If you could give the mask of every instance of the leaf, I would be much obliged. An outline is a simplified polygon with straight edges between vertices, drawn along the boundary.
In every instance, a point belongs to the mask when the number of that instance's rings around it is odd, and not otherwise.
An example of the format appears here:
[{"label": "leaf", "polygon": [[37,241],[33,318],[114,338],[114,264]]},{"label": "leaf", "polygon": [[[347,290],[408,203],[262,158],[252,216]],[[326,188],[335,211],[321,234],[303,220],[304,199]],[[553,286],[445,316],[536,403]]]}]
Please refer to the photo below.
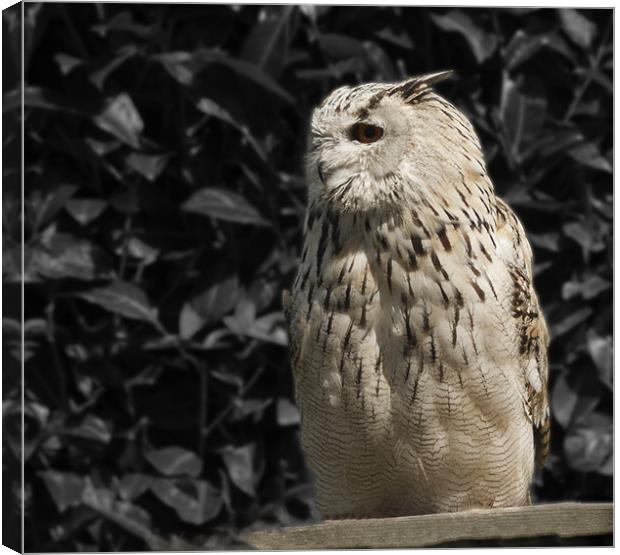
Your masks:
[{"label": "leaf", "polygon": [[205,114],[216,118],[230,125],[239,131],[254,150],[261,160],[266,161],[267,157],[263,149],[246,126],[239,123],[231,116],[231,114],[211,99],[204,97],[199,99],[197,106],[198,109]]},{"label": "leaf", "polygon": [[106,287],[95,289],[85,292],[79,293],[78,296],[89,302],[97,305],[112,313],[116,313],[131,319],[140,320],[152,323],[156,323],[158,318],[157,313],[157,309],[151,306],[143,290],[131,283],[122,280],[118,280]]},{"label": "leaf", "polygon": [[244,41],[241,50],[241,57],[245,60],[255,64],[276,79],[280,75],[292,35],[290,19],[296,7],[291,5],[279,7],[270,11],[263,6],[261,15],[263,16],[251,30]]},{"label": "leaf", "polygon": [[519,89],[516,82],[512,81],[506,72],[504,74],[500,107],[500,116],[511,150],[511,154],[518,162],[522,157],[522,145],[526,145],[536,137],[542,127],[546,113],[546,99],[542,96],[536,96],[532,94],[523,94]]},{"label": "leaf", "polygon": [[[565,235],[573,240],[580,245],[584,253],[584,256],[591,252],[599,252],[605,250],[605,244],[602,238],[604,229],[596,229],[595,225],[581,220],[576,222],[570,222],[563,225],[562,229]],[[598,225],[599,227],[603,224],[599,221]]]},{"label": "leaf", "polygon": [[585,49],[589,48],[597,30],[596,25],[576,10],[572,9],[560,9],[559,14],[562,28],[575,44]]},{"label": "leaf", "polygon": [[506,49],[505,58],[506,66],[509,70],[513,70],[519,66],[532,58],[542,49],[550,49],[562,55],[568,60],[572,60],[574,57],[570,49],[564,41],[555,33],[550,33],[530,34],[521,29],[517,29]]},{"label": "leaf", "polygon": [[257,209],[252,206],[241,196],[228,190],[217,188],[203,188],[194,193],[182,206],[183,210],[196,213],[231,222],[243,224],[248,224],[262,226],[268,226],[270,225],[262,216]]},{"label": "leaf", "polygon": [[242,491],[251,497],[255,497],[255,475],[253,467],[253,463],[255,454],[255,444],[248,444],[243,446],[235,448],[229,447],[222,451],[222,456],[232,482]]},{"label": "leaf", "polygon": [[79,198],[81,199],[73,199],[69,200],[65,203],[64,207],[75,220],[84,226],[96,219],[105,209],[107,205],[107,202],[95,198],[91,199]]},{"label": "leaf", "polygon": [[62,75],[68,75],[71,71],[77,67],[84,65],[84,61],[79,58],[63,53],[59,53],[54,55],[54,60],[58,65]]},{"label": "leaf", "polygon": [[155,181],[159,176],[167,164],[169,157],[168,155],[150,155],[132,152],[127,156],[126,161],[128,167],[132,169],[144,177],[151,182]]},{"label": "leaf", "polygon": [[613,344],[611,336],[600,337],[594,330],[588,330],[587,345],[588,351],[598,371],[601,380],[611,391],[613,388]]},{"label": "leaf", "polygon": [[598,147],[594,143],[586,142],[568,149],[568,154],[570,157],[584,166],[608,173],[612,173],[613,169],[611,165],[601,154]]},{"label": "leaf", "polygon": [[342,34],[330,33],[321,33],[318,38],[321,48],[327,57],[332,60],[339,60],[353,58],[357,58],[364,49],[362,43],[356,39]]},{"label": "leaf", "polygon": [[284,346],[288,345],[288,337],[284,327],[284,318],[282,312],[278,311],[263,316],[254,320],[245,331],[245,335],[264,341],[278,345]]},{"label": "leaf", "polygon": [[42,479],[46,486],[59,511],[64,512],[67,508],[78,505],[81,501],[83,491],[85,486],[84,479],[80,476],[74,473],[68,472],[60,472],[53,470],[48,470],[37,473]]},{"label": "leaf", "polygon": [[145,458],[158,470],[163,474],[167,476],[182,475],[188,475],[195,478],[202,472],[202,462],[195,453],[180,447],[173,446],[160,449],[151,450],[145,453]]},{"label": "leaf", "polygon": [[127,93],[122,93],[109,99],[101,112],[93,118],[94,122],[103,130],[111,134],[123,142],[134,148],[140,148],[140,136],[144,128],[144,123],[131,98]]},{"label": "leaf", "polygon": [[278,425],[285,427],[297,425],[300,423],[300,416],[296,406],[291,403],[288,399],[282,398],[278,398],[276,406],[276,417]]},{"label": "leaf", "polygon": [[157,249],[152,247],[140,239],[134,236],[131,236],[124,245],[119,246],[116,251],[118,255],[122,255],[123,249],[129,257],[140,260],[141,264],[146,265],[152,264],[157,258],[160,251]]},{"label": "leaf", "polygon": [[[163,502],[173,508],[182,521],[197,525],[201,525],[215,518],[222,508],[222,499],[219,491],[205,481],[195,480],[188,484],[184,484],[172,479],[156,479],[151,486],[151,491]],[[186,486],[181,489],[181,484]]]},{"label": "leaf", "polygon": [[221,317],[234,308],[237,304],[239,292],[239,284],[237,275],[231,275],[226,277],[218,276],[214,283],[199,294],[193,297],[190,302],[191,306],[206,322],[211,323],[219,321]]},{"label": "leaf", "polygon": [[551,395],[551,399],[552,413],[553,417],[563,428],[567,428],[570,423],[572,416],[577,405],[578,398],[577,393],[569,386],[564,374],[557,376]]},{"label": "leaf", "polygon": [[404,49],[409,50],[413,49],[413,44],[409,36],[404,32],[397,33],[392,29],[387,27],[374,34],[379,38],[396,45]]},{"label": "leaf", "polygon": [[247,335],[256,318],[256,307],[253,301],[248,298],[242,298],[237,305],[233,316],[228,316],[223,318],[223,321],[228,328],[234,333],[241,335]]},{"label": "leaf", "polygon": [[495,34],[488,33],[474,23],[470,17],[460,10],[451,10],[444,15],[432,14],[431,18],[439,28],[445,31],[459,33],[468,43],[479,65],[492,56],[497,46],[497,38]]},{"label": "leaf", "polygon": [[172,76],[184,85],[189,85],[193,83],[195,75],[208,65],[216,64],[225,66],[247,80],[251,81],[266,91],[274,94],[289,103],[294,104],[293,98],[259,67],[249,62],[231,57],[219,50],[202,48],[192,52],[170,52],[163,55],[152,56],[154,60],[159,61]]},{"label": "leaf", "polygon": [[130,473],[123,476],[118,486],[118,490],[121,497],[126,500],[132,501],[140,496],[150,487],[154,480],[153,476],[137,473]]},{"label": "leaf", "polygon": [[181,311],[179,319],[179,334],[182,339],[189,339],[205,325],[205,319],[192,308],[191,304],[185,303]]},{"label": "leaf", "polygon": [[113,274],[108,265],[108,258],[101,249],[89,241],[77,238],[69,234],[55,233],[49,238],[45,238],[39,243],[31,247],[26,247],[25,258],[25,280],[30,281],[40,276],[52,279],[72,278],[87,281],[104,278],[110,278]]},{"label": "leaf", "polygon": [[571,429],[564,439],[564,449],[567,463],[572,469],[582,472],[596,472],[604,467],[613,453],[613,430],[611,416],[598,412],[590,413],[588,418],[582,421]]},{"label": "leaf", "polygon": [[90,74],[89,77],[89,81],[94,84],[97,89],[102,90],[105,81],[109,74],[119,67],[127,60],[135,55],[138,51],[137,47],[133,44],[129,44],[119,50],[119,52],[107,63],[99,70]]},{"label": "leaf", "polygon": [[72,185],[62,185],[47,194],[42,202],[35,208],[37,212],[35,218],[34,228],[37,230],[44,226],[53,219],[60,210],[64,207],[71,197],[75,194],[77,187]]},{"label": "leaf", "polygon": [[593,311],[590,307],[582,307],[582,308],[570,314],[557,323],[553,323],[551,326],[552,335],[552,339],[555,340],[561,336],[574,328],[583,322],[592,315]]},{"label": "leaf", "polygon": [[102,23],[91,26],[89,30],[105,38],[109,32],[127,32],[138,36],[142,38],[149,38],[155,31],[154,26],[143,25],[135,22],[132,15],[129,11],[122,11],[107,21]]},{"label": "leaf", "polygon": [[109,443],[112,437],[112,433],[108,424],[103,420],[95,415],[89,414],[84,419],[78,426],[71,428],[65,428],[62,432],[62,434],[80,437],[86,439],[97,441],[105,444]]}]

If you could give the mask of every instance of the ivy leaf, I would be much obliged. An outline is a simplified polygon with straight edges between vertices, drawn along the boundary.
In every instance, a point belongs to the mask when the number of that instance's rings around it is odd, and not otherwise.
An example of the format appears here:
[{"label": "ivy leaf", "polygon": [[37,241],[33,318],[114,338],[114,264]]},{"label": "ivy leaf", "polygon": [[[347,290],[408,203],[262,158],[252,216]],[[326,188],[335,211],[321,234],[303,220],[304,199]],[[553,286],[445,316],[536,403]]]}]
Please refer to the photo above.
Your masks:
[{"label": "ivy leaf", "polygon": [[270,225],[255,208],[251,205],[241,196],[228,190],[216,188],[203,188],[196,192],[182,205],[182,209],[186,211],[196,213],[231,222],[243,224],[248,224],[260,226],[268,226]]},{"label": "ivy leaf", "polygon": [[222,456],[232,482],[242,491],[251,497],[255,497],[255,474],[253,464],[255,453],[255,444],[248,444],[243,446],[235,448],[229,447],[222,451]]},{"label": "ivy leaf", "polygon": [[181,311],[179,319],[179,334],[182,339],[189,339],[205,325],[205,319],[192,308],[191,304],[185,303]]},{"label": "ivy leaf", "polygon": [[109,99],[104,108],[98,115],[94,116],[94,122],[103,130],[111,134],[123,142],[134,148],[139,148],[140,144],[141,134],[144,128],[144,124],[140,115],[129,94],[123,93]]},{"label": "ivy leaf", "polygon": [[163,474],[167,476],[182,475],[188,475],[195,478],[202,472],[202,462],[195,453],[180,447],[173,446],[160,449],[151,450],[145,453],[145,458],[158,470]]},{"label": "ivy leaf", "polygon": [[84,226],[96,219],[105,209],[108,204],[104,201],[97,199],[87,199],[82,198],[78,199],[71,199],[66,202],[65,208],[77,222]]},{"label": "ivy leaf", "polygon": [[156,324],[158,320],[157,309],[151,306],[146,295],[142,289],[131,283],[122,280],[118,280],[106,287],[95,289],[85,292],[79,293],[78,296],[109,311],[126,317],[131,319],[140,320]]},{"label": "ivy leaf", "polygon": [[180,482],[175,479],[155,479],[151,487],[152,492],[163,502],[174,509],[182,521],[197,525],[201,525],[215,518],[221,510],[222,504],[222,498],[219,491],[205,481],[199,480],[194,480],[190,482]]},{"label": "ivy leaf", "polygon": [[470,17],[461,10],[452,10],[444,15],[432,14],[431,18],[439,28],[446,31],[459,33],[468,43],[479,65],[492,56],[497,46],[497,38],[495,34],[488,33],[474,23]]},{"label": "ivy leaf", "polygon": [[169,156],[167,155],[150,155],[132,152],[127,156],[126,160],[127,166],[151,182],[156,180],[166,166]]},{"label": "ivy leaf", "polygon": [[81,501],[83,491],[85,486],[84,479],[80,476],[74,473],[68,472],[61,472],[53,470],[38,472],[60,512],[64,512],[67,508],[78,505]]},{"label": "ivy leaf", "polygon": [[562,28],[575,44],[584,48],[589,48],[596,32],[596,25],[576,10],[572,9],[560,9],[559,14]]}]

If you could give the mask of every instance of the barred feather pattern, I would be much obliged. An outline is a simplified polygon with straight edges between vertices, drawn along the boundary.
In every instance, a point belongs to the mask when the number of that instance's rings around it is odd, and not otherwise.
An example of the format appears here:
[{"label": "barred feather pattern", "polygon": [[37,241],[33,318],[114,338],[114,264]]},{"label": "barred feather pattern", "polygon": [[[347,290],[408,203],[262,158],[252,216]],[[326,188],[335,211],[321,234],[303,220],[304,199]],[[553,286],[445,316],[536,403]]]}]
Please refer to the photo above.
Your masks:
[{"label": "barred feather pattern", "polygon": [[[317,505],[327,518],[385,517],[528,504],[535,457],[541,463],[548,452],[547,329],[532,285],[531,250],[520,223],[510,208],[496,196],[487,174],[478,139],[467,119],[418,78],[417,86],[375,84],[336,94],[319,108],[313,123],[314,143],[308,157],[309,204],[300,267],[291,291],[284,293],[284,307],[289,324],[291,358],[302,430],[302,444],[316,479]],[[412,135],[407,147],[419,155],[414,164],[404,158],[392,168],[386,168],[381,151],[362,150],[362,158],[345,172],[321,153],[329,153],[329,134],[322,122],[352,111],[356,118],[373,117],[374,109],[414,109],[419,124],[426,109],[443,150],[426,144],[434,135]],[[316,164],[324,163],[329,169],[317,175]],[[449,156],[432,154],[449,148]]]}]

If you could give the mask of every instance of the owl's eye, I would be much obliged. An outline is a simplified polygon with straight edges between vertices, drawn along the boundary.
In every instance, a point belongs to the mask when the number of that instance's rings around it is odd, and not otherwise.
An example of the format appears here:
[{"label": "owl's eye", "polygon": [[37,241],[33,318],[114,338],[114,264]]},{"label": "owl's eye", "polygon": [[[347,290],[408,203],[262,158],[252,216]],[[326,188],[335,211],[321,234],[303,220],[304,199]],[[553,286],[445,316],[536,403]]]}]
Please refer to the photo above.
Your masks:
[{"label": "owl's eye", "polygon": [[381,127],[366,123],[357,123],[351,127],[351,133],[352,139],[366,144],[376,142],[382,138],[384,131]]}]

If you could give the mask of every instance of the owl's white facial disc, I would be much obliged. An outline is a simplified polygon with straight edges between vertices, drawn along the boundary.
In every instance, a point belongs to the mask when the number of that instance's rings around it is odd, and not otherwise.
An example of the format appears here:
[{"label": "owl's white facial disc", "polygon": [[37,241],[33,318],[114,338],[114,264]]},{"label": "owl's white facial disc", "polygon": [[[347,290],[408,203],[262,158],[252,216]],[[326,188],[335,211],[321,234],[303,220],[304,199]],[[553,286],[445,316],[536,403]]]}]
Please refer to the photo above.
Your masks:
[{"label": "owl's white facial disc", "polygon": [[307,160],[307,178],[312,194],[320,196],[336,208],[346,211],[366,211],[384,203],[398,202],[399,188],[397,181],[399,167],[411,145],[408,120],[403,115],[403,99],[387,96],[388,85],[370,84],[352,89],[348,88],[338,89],[314,112],[309,140],[310,150]]},{"label": "owl's white facial disc", "polygon": [[[464,176],[484,177],[485,169],[479,141],[470,123],[455,107],[432,91],[430,85],[446,77],[448,72],[412,78],[397,84],[372,83],[354,87],[343,87],[331,93],[313,113],[306,168],[310,199],[344,212],[360,212],[378,210],[393,212],[408,206],[430,203],[460,202],[464,195],[471,195],[471,190],[460,190]],[[359,132],[360,126],[370,126],[369,141]]]}]

